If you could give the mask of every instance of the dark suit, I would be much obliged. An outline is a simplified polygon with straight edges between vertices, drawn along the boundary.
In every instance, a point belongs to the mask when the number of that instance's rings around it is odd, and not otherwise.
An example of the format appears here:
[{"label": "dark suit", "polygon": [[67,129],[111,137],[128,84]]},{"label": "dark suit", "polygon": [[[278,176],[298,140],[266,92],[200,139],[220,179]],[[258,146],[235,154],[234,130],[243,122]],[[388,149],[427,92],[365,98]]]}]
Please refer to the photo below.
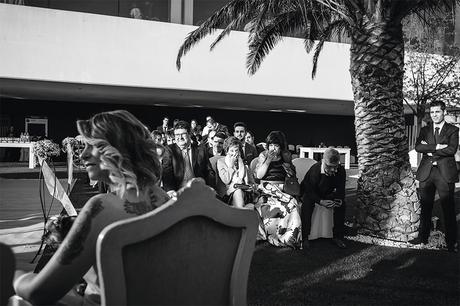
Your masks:
[{"label": "dark suit", "polygon": [[256,148],[252,145],[248,144],[249,143],[244,142],[244,150],[242,155],[240,155],[244,158],[242,158],[245,165],[249,166],[252,160],[257,157],[259,155]]},{"label": "dark suit", "polygon": [[[416,176],[420,183],[419,188],[421,203],[421,218],[420,223],[419,236],[422,242],[426,243],[429,237],[431,225],[431,216],[436,189],[438,192],[443,212],[446,229],[446,240],[448,247],[453,247],[456,241],[456,229],[455,206],[454,196],[455,182],[459,181],[454,155],[456,154],[459,141],[459,129],[451,124],[444,123],[443,130],[439,131],[438,144],[444,144],[449,145],[445,149],[436,150],[436,143],[434,133],[433,124],[422,128],[416,142],[415,150],[423,155],[422,159],[418,168]],[[426,143],[422,145],[422,140]],[[429,152],[433,156],[428,156]]]},{"label": "dark suit", "polygon": [[319,162],[310,167],[303,180],[301,183],[301,194],[303,203],[301,209],[302,233],[302,239],[308,239],[308,235],[310,234],[312,213],[316,203],[320,203],[321,200],[331,200],[338,199],[342,200],[342,205],[334,208],[333,233],[334,238],[343,239],[344,235],[345,207],[345,194],[346,172],[343,166],[339,165],[337,172],[334,176],[328,176],[325,174],[321,173],[321,162]]},{"label": "dark suit", "polygon": [[157,129],[159,131],[165,133],[170,129],[168,125],[165,129],[162,125],[160,126],[158,126]]},{"label": "dark suit", "polygon": [[[167,146],[162,162],[163,171],[162,175],[163,189],[167,191],[174,190],[178,190],[181,186],[184,176],[185,167],[182,152],[176,144],[172,144]],[[214,188],[215,186],[215,173],[210,164],[208,154],[204,149],[192,144],[191,146],[192,158],[192,166],[194,177],[200,177],[204,179],[208,185]]]}]

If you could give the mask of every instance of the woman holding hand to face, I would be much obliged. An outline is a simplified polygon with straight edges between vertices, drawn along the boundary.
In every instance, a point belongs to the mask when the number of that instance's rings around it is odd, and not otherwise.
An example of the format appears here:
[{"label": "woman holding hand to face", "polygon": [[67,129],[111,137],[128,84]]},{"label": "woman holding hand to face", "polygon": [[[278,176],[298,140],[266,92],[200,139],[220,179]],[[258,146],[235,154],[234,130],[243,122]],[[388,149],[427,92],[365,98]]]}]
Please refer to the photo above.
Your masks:
[{"label": "woman holding hand to face", "polygon": [[301,239],[301,228],[300,207],[296,199],[283,191],[284,184],[286,176],[295,177],[295,169],[292,160],[291,154],[287,149],[287,143],[285,135],[279,131],[273,131],[268,134],[266,141],[268,149],[260,153],[255,171],[255,176],[262,181],[259,187],[261,195],[255,205],[256,209],[261,217],[261,224],[259,227],[259,238],[265,240],[276,246],[286,246],[294,248],[300,247]]},{"label": "woman holding hand to face", "polygon": [[232,205],[239,208],[244,208],[246,201],[246,194],[241,188],[236,185],[241,184],[249,185],[250,181],[248,170],[243,161],[240,155],[241,142],[235,137],[231,136],[226,139],[224,143],[224,149],[226,152],[226,156],[217,161],[217,168],[219,177],[226,186],[226,199]]},{"label": "woman holding hand to face", "polygon": [[[98,282],[98,275],[95,269],[96,259],[96,243],[99,233],[108,225],[116,221],[129,218],[149,212],[167,201],[169,197],[157,184],[161,171],[155,144],[145,126],[129,112],[121,110],[96,114],[90,120],[77,120],[77,127],[86,144],[81,156],[90,179],[106,182],[110,187],[111,192],[94,196],[85,204],[68,233],[55,254],[43,269],[38,273],[26,273],[15,279],[14,286],[17,295],[34,304],[50,304],[60,301],[69,304],[100,304],[100,292]],[[88,284],[83,297],[72,293],[72,289],[83,276]]]}]

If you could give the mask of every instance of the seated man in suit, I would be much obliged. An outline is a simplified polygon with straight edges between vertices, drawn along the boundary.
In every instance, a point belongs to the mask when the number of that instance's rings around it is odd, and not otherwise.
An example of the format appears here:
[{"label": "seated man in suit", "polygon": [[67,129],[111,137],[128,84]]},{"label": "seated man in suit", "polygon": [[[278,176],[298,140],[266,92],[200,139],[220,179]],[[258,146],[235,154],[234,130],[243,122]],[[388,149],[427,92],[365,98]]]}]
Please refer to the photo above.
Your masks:
[{"label": "seated man in suit", "polygon": [[245,165],[249,166],[251,162],[254,158],[258,157],[257,149],[253,146],[249,144],[245,141],[247,128],[245,123],[243,122],[236,122],[234,125],[234,135],[242,144],[242,152],[241,156],[243,159]]},{"label": "seated man in suit", "polygon": [[415,150],[420,153],[424,153],[416,174],[416,179],[420,182],[419,187],[421,207],[421,212],[419,234],[420,243],[427,244],[430,235],[431,223],[431,217],[436,189],[439,195],[439,201],[442,207],[446,232],[446,238],[447,248],[449,252],[457,252],[457,225],[455,211],[455,201],[454,197],[455,185],[459,180],[454,156],[457,151],[459,140],[459,129],[455,126],[448,123],[444,120],[446,106],[443,101],[433,101],[429,106],[432,123],[422,128],[416,142]]},{"label": "seated man in suit", "polygon": [[207,153],[203,148],[199,148],[196,144],[191,144],[190,133],[190,127],[188,123],[184,121],[179,121],[174,128],[175,143],[168,146],[162,161],[163,171],[162,175],[163,187],[171,197],[175,196],[175,192],[182,187],[191,179],[196,177],[200,177],[204,179],[209,186],[214,187],[215,183],[215,173],[212,168],[209,161],[209,157]]},{"label": "seated man in suit", "polygon": [[303,246],[305,249],[309,247],[308,237],[310,233],[313,209],[315,208],[315,204],[334,209],[333,216],[333,242],[340,248],[347,248],[343,241],[344,233],[345,205],[345,191],[346,173],[344,167],[340,165],[340,156],[338,151],[333,148],[328,148],[323,155],[322,161],[313,165],[306,174],[301,184],[301,193],[303,204],[301,209],[302,231]]}]

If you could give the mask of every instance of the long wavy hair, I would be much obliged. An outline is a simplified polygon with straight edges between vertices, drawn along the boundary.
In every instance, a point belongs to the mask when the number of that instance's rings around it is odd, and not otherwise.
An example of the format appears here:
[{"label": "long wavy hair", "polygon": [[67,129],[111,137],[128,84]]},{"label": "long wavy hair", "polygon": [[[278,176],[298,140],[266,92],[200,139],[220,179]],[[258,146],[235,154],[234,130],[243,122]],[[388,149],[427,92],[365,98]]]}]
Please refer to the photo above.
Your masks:
[{"label": "long wavy hair", "polygon": [[148,128],[133,115],[125,110],[115,110],[117,111],[103,112],[95,115],[88,120],[77,120],[77,129],[87,143],[96,147],[101,154],[101,159],[102,163],[101,168],[109,171],[109,177],[114,190],[119,196],[123,196],[127,188],[135,188],[139,195],[139,190],[151,184],[156,184],[161,176],[161,167],[156,150],[157,146],[151,138]]}]

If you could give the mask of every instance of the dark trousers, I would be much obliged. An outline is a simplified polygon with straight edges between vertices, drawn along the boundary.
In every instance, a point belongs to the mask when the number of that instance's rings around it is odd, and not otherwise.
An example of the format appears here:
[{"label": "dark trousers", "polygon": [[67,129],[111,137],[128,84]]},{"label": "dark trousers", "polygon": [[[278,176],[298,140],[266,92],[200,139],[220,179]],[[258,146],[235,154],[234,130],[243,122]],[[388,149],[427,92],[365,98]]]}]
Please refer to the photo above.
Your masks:
[{"label": "dark trousers", "polygon": [[[316,203],[305,197],[304,196],[304,201],[301,207],[302,236],[302,239],[308,239],[308,235],[310,234],[312,213]],[[344,235],[345,207],[345,200],[340,207],[335,207],[333,215],[334,220],[333,221],[333,234],[334,238],[343,239]]]},{"label": "dark trousers", "polygon": [[419,236],[422,242],[427,243],[430,233],[432,212],[436,189],[439,195],[439,199],[443,212],[446,234],[446,240],[447,246],[454,246],[457,239],[455,208],[454,192],[455,188],[455,183],[447,183],[440,173],[438,168],[434,166],[431,170],[429,177],[424,181],[420,183],[419,189],[420,193],[421,211],[420,225],[419,232]]}]

